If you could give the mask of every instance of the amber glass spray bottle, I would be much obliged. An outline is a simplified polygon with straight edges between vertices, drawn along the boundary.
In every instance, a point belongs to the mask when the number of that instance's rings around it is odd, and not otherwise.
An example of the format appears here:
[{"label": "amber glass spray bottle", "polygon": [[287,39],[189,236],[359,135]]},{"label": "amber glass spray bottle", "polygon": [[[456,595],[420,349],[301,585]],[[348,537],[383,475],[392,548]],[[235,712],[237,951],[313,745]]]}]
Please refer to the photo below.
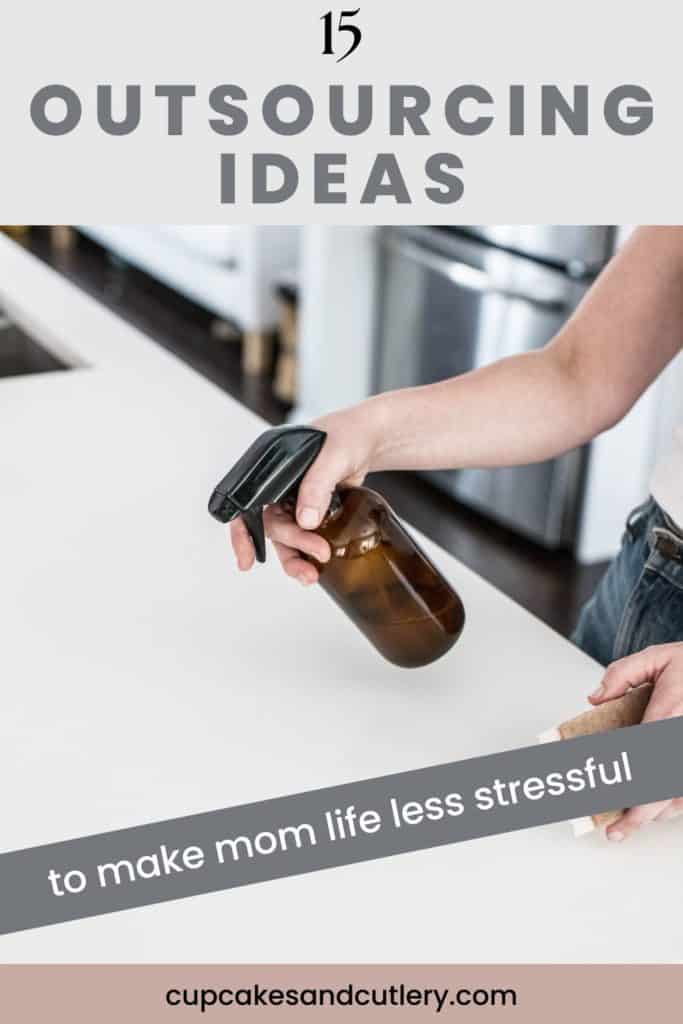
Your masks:
[{"label": "amber glass spray bottle", "polygon": [[[331,545],[331,561],[316,565],[320,573],[320,584],[381,654],[391,662],[405,668],[422,667],[439,658],[453,646],[462,632],[466,616],[459,596],[415,542],[383,498],[367,487],[337,489],[317,533]],[[253,541],[258,561],[265,562],[265,538],[262,515],[263,507],[276,503],[294,510],[299,483],[325,443],[326,433],[310,427],[287,427],[270,430],[260,436],[215,489],[209,503],[209,512],[223,524],[242,515]]]}]

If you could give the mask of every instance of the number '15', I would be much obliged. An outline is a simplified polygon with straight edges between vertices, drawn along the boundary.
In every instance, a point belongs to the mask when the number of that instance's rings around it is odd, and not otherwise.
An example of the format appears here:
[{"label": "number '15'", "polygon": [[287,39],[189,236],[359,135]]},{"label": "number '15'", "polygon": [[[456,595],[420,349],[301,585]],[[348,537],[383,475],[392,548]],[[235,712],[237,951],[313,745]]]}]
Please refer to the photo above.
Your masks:
[{"label": "number '15'", "polygon": [[[360,12],[360,8],[353,10],[345,10],[340,13],[337,29],[337,33],[350,33],[352,41],[344,54],[337,59],[337,64],[354,52],[360,44],[362,37],[361,29],[356,25],[347,23],[348,19],[356,17]],[[329,11],[321,19],[324,23],[324,55],[335,55],[333,35],[334,31],[333,20],[333,12]]]}]

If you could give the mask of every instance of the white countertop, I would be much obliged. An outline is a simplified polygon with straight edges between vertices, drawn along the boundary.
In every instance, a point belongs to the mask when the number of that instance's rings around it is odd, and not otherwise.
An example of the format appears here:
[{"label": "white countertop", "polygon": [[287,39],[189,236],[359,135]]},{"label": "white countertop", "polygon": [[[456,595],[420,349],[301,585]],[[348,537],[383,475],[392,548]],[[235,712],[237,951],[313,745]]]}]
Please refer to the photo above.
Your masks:
[{"label": "white countertop", "polygon": [[[446,658],[421,672],[401,672],[383,661],[321,591],[302,589],[281,575],[274,561],[244,578],[234,569],[223,532],[205,511],[209,489],[262,427],[258,418],[8,240],[0,239],[0,302],[46,345],[82,365],[74,371],[0,380],[0,593],[2,708],[0,719],[1,849],[10,850],[526,745],[542,730],[579,710],[600,676],[599,666],[431,543],[425,546],[461,592],[469,618],[462,640]],[[659,826],[619,848],[593,837],[579,841],[561,824],[22,933],[0,939],[0,961],[504,962],[679,961],[683,947],[682,823]]]}]

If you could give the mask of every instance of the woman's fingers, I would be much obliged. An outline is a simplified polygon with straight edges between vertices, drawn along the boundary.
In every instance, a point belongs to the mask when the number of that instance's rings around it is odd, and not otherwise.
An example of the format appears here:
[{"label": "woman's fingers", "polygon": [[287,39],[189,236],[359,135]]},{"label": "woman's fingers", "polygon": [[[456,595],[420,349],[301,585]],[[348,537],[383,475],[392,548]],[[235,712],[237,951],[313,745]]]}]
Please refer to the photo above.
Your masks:
[{"label": "woman's fingers", "polygon": [[298,492],[296,514],[297,523],[303,530],[312,530],[319,526],[329,506],[333,492],[338,484],[348,475],[348,468],[345,454],[328,440],[313,464],[302,479]]},{"label": "woman's fingers", "polygon": [[[266,533],[273,543],[278,557],[286,573],[303,584],[308,585],[318,582],[319,574],[315,566],[305,559],[302,555],[309,555],[321,563],[328,562],[331,555],[330,545],[323,538],[314,533],[301,529],[291,518],[279,508],[273,507],[264,511],[264,522]],[[238,568],[242,571],[249,571],[256,562],[254,545],[244,521],[239,517],[230,524],[230,537]]]},{"label": "woman's fingers", "polygon": [[624,695],[631,688],[653,680],[667,664],[668,656],[668,645],[661,645],[649,648],[614,662],[607,669],[600,686],[589,698],[590,702],[597,705]]},{"label": "woman's fingers", "polygon": [[317,534],[307,530],[302,529],[287,515],[276,509],[268,509],[265,515],[265,526],[267,535],[275,543],[308,555],[323,563],[329,561],[331,553],[330,546],[326,540]]},{"label": "woman's fingers", "polygon": [[675,798],[675,799],[638,806],[627,811],[614,823],[606,830],[607,838],[613,841],[622,841],[628,838],[645,825],[655,822],[666,822],[677,818],[683,815],[683,798]]},{"label": "woman's fingers", "polygon": [[606,830],[607,838],[613,841],[619,842],[629,838],[643,826],[652,822],[670,805],[671,801],[667,800],[639,806],[626,811],[619,819]]},{"label": "woman's fingers", "polygon": [[656,821],[661,822],[670,821],[683,815],[683,799],[677,798],[670,801],[657,816]]},{"label": "woman's fingers", "polygon": [[658,679],[642,719],[642,724],[669,719],[683,715],[683,680],[667,669]]},{"label": "woman's fingers", "polygon": [[232,547],[237,561],[238,567],[241,571],[248,571],[254,565],[255,559],[255,551],[254,546],[246,526],[242,519],[238,518],[231,522],[229,530]]},{"label": "woman's fingers", "polygon": [[308,586],[317,582],[319,574],[314,565],[302,558],[300,552],[286,545],[274,542],[275,549],[283,569],[288,576],[297,580],[304,586]]}]

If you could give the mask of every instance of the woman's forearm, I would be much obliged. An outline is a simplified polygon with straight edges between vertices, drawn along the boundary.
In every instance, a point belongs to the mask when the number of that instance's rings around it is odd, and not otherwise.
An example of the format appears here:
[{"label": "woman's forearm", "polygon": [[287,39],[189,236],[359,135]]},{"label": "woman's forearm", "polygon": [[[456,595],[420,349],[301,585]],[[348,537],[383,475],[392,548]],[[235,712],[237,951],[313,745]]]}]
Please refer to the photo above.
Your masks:
[{"label": "woman's forearm", "polygon": [[683,344],[683,228],[641,228],[612,261],[563,330],[544,350],[511,357],[464,375],[437,384],[380,395],[364,403],[368,426],[376,436],[372,469],[408,469],[515,465],[547,459],[584,443],[620,420]]},{"label": "woman's forearm", "polygon": [[[287,516],[274,517],[268,529],[286,572],[308,585],[318,578],[317,570],[302,553],[324,562],[331,552],[315,531],[330,504],[330,495],[338,484],[360,484],[369,470],[507,466],[544,460],[585,442],[620,419],[680,348],[683,341],[683,228],[639,229],[611,263],[561,333],[544,350],[516,356],[441,383],[384,394],[315,421],[328,434],[325,445],[300,484],[294,524]],[[232,526],[232,539],[240,567],[248,570],[256,561],[253,545],[243,522],[236,520]]]},{"label": "woman's forearm", "polygon": [[587,427],[578,417],[579,398],[561,362],[540,351],[508,358],[468,374],[436,384],[378,396],[375,400],[377,421],[382,424],[376,454],[372,464],[374,469],[413,469],[511,465],[543,460],[586,440]]}]

